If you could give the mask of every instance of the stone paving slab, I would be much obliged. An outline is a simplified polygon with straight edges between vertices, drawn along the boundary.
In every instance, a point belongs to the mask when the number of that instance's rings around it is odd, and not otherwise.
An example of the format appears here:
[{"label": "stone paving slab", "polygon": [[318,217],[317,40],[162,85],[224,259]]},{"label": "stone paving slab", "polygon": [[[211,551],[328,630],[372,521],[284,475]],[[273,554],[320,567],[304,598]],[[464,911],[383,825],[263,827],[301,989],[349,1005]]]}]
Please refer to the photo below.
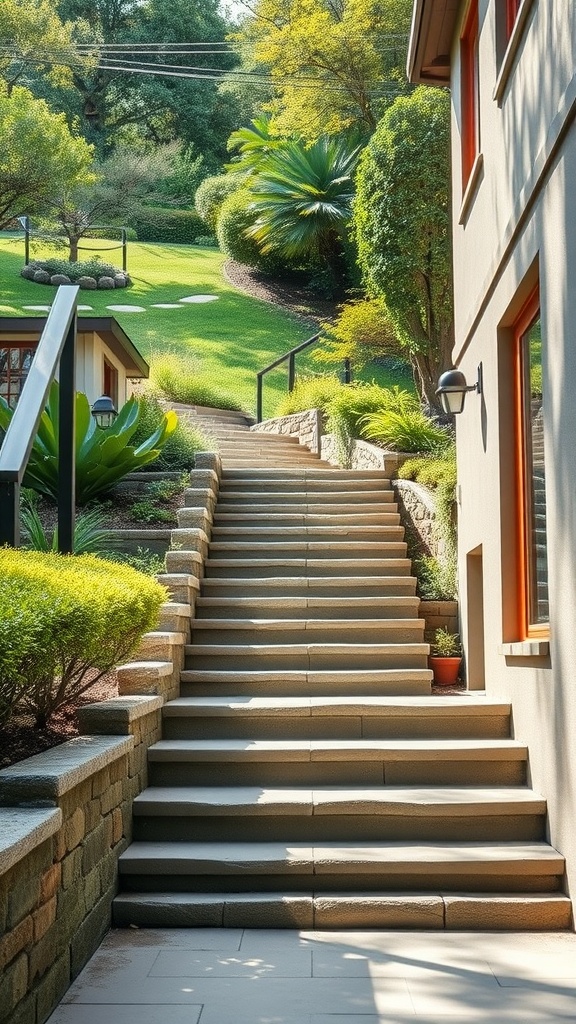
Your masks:
[{"label": "stone paving slab", "polygon": [[443,933],[372,931],[323,931],[215,929],[124,929],[110,932],[49,1020],[50,1024],[172,1024],[439,1024],[481,1021],[485,1024],[544,1024],[576,1020],[576,935],[572,933]]}]

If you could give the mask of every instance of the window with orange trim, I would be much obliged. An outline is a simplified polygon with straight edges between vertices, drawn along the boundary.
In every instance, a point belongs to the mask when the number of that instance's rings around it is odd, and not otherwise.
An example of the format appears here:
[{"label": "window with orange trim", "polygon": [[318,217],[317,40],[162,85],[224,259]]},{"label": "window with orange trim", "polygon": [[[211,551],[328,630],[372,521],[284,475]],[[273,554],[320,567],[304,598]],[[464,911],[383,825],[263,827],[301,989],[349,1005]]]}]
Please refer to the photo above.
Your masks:
[{"label": "window with orange trim", "polygon": [[103,375],[103,394],[111,398],[116,408],[118,407],[118,371],[104,356]]},{"label": "window with orange trim", "polygon": [[462,158],[462,187],[465,192],[479,149],[479,39],[478,0],[471,0],[460,41],[461,71],[461,136]]},{"label": "window with orange trim", "polygon": [[545,475],[544,437],[542,413],[542,342],[539,297],[537,290],[529,299],[515,325],[514,334],[516,370],[516,424],[519,592],[519,627],[521,638],[549,636],[548,579],[547,554]]}]

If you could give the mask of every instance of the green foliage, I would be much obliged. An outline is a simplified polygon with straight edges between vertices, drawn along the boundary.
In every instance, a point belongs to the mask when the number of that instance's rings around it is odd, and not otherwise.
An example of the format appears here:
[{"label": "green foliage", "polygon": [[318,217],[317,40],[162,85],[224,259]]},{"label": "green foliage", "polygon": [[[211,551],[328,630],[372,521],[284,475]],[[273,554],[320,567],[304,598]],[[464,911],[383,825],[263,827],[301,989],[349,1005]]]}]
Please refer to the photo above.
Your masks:
[{"label": "green foliage", "polygon": [[400,344],[410,358],[423,401],[433,408],[437,408],[436,390],[438,375],[450,366],[453,341],[453,320],[450,199],[450,101],[447,91],[420,87],[409,96],[397,99],[386,112],[360,160],[357,179],[357,196],[354,206],[354,227],[362,272],[369,291],[384,300]]},{"label": "green foliage", "polygon": [[462,654],[462,649],[459,634],[452,633],[445,627],[440,627],[435,630],[434,639],[431,645],[431,655],[439,657],[460,657]]},{"label": "green foliage", "polygon": [[[193,467],[196,452],[211,450],[212,443],[200,429],[191,425],[185,417],[178,417],[176,427],[166,440],[153,462],[154,471],[189,470]],[[131,439],[133,447],[138,447],[161,426],[164,418],[164,411],[155,397],[145,393],[139,399],[140,416],[137,427]]]},{"label": "green foliage", "polygon": [[147,548],[138,545],[136,553],[114,552],[106,552],[103,556],[112,561],[127,565],[140,572],[153,577],[164,572],[165,565],[163,556],[156,553]]},{"label": "green foliage", "polygon": [[433,451],[450,443],[450,437],[445,428],[440,427],[418,409],[406,409],[399,411],[391,409],[374,411],[362,417],[359,422],[362,436],[371,441],[375,441],[384,448],[396,451],[411,452]]},{"label": "green foliage", "polygon": [[360,437],[362,420],[367,414],[385,410],[409,411],[417,408],[417,401],[413,395],[396,387],[383,388],[375,383],[356,382],[350,385],[342,385],[328,406],[327,430],[335,436],[339,461],[347,466],[350,462],[353,439]]},{"label": "green foliage", "polygon": [[220,249],[227,256],[243,264],[260,269],[263,273],[273,274],[286,267],[286,261],[282,259],[277,249],[272,245],[265,253],[254,237],[250,236],[249,231],[254,227],[256,215],[252,207],[252,194],[245,189],[231,193],[221,204],[217,225],[217,237]]},{"label": "green foliage", "polygon": [[23,79],[28,79],[32,69],[42,73],[54,85],[69,86],[72,82],[72,65],[87,70],[91,63],[81,58],[73,42],[73,25],[61,21],[50,0],[3,0],[0,4],[0,76],[11,85]]},{"label": "green foliage", "polygon": [[[415,562],[422,597],[433,599],[453,599],[457,588],[457,536],[455,511],[457,478],[456,447],[453,441],[441,453],[416,459],[408,459],[399,470],[398,475],[401,479],[413,480],[433,490],[436,508],[435,528],[438,535],[444,544],[444,555],[441,563],[437,563],[435,559],[420,559]],[[423,586],[428,590],[425,594],[422,589]]]},{"label": "green foliage", "polygon": [[159,206],[141,206],[131,218],[131,225],[136,231],[139,241],[156,242],[168,242],[174,244],[194,244],[197,236],[201,234],[205,229],[204,223],[194,211],[175,208],[163,208]]},{"label": "green foliage", "polygon": [[[73,550],[76,555],[88,553],[100,554],[116,545],[117,541],[114,532],[104,527],[105,518],[98,509],[92,509],[75,517]],[[49,552],[58,550],[58,527],[52,531],[45,530],[36,508],[28,503],[23,505],[21,512],[21,519],[24,535],[24,547],[38,551]]]},{"label": "green foliage", "polygon": [[452,443],[440,454],[407,460],[399,469],[398,474],[399,478],[416,481],[432,489],[445,486],[455,491],[456,481],[456,456],[455,445]]},{"label": "green foliage", "polygon": [[134,521],[148,523],[159,522],[175,524],[176,520],[175,516],[173,512],[160,507],[155,499],[151,496],[140,499],[132,504],[130,510],[130,514]]},{"label": "green foliage", "polygon": [[455,582],[455,565],[451,559],[445,562],[441,562],[433,556],[428,555],[413,559],[413,567],[418,583],[418,593],[422,600],[431,600],[435,601],[454,600],[456,595]]},{"label": "green foliage", "polygon": [[40,269],[45,270],[52,275],[59,274],[66,274],[75,283],[80,277],[87,276],[93,277],[97,280],[104,276],[113,276],[118,273],[122,273],[122,269],[102,261],[97,257],[90,260],[70,262],[63,259],[53,258],[31,261],[29,265],[31,269]]},{"label": "green foliage", "polygon": [[398,353],[398,344],[395,332],[385,305],[380,298],[354,300],[341,305],[336,318],[323,324],[323,336],[320,344],[313,353],[313,358],[319,362],[332,364],[341,362],[346,358],[351,359],[356,367],[362,366],[376,357]]},{"label": "green foliage", "polygon": [[191,368],[189,359],[167,354],[157,358],[151,366],[150,385],[154,392],[171,401],[186,404],[214,407],[224,409],[239,410],[241,406],[233,396],[214,385],[210,379],[200,374]]},{"label": "green foliage", "polygon": [[220,211],[222,204],[227,197],[239,189],[239,180],[232,174],[220,174],[205,178],[197,189],[194,200],[196,213],[205,225],[215,232]]},{"label": "green foliage", "polygon": [[127,566],[116,565],[91,555],[72,556],[5,549],[0,550],[0,573],[3,583],[0,593],[0,628],[8,644],[0,643],[0,691],[4,705],[16,694],[20,706],[34,713],[39,726],[44,726],[52,713],[65,704],[73,704],[84,691],[99,677],[131,654],[143,634],[156,624],[161,603],[166,599],[166,591],[156,583]]},{"label": "green foliage", "polygon": [[274,412],[274,416],[285,416],[309,409],[318,408],[326,412],[330,402],[343,386],[337,376],[328,374],[309,377],[299,376],[296,381],[293,391],[281,399]]},{"label": "green foliage", "polygon": [[[97,495],[106,492],[123,476],[155,460],[165,441],[176,428],[177,417],[174,412],[166,413],[161,424],[150,437],[136,447],[128,444],[136,430],[140,415],[139,402],[131,398],[120,411],[114,423],[106,429],[98,428],[85,395],[76,393],[76,432],[75,441],[76,463],[76,501],[80,506]],[[52,382],[48,403],[42,415],[24,478],[24,484],[56,501],[58,497],[58,427],[59,387],[57,382]],[[0,395],[0,429],[6,430],[14,413]]]},{"label": "green foliage", "polygon": [[174,203],[181,207],[190,208],[194,203],[195,194],[206,173],[205,164],[203,155],[193,156],[193,146],[179,151],[174,158],[171,173],[160,183],[160,191],[170,203]]},{"label": "green foliage", "polygon": [[171,479],[169,478],[150,482],[146,487],[147,492],[152,498],[164,503],[168,503],[179,494],[181,494],[183,490],[186,486],[189,478],[187,474],[183,474],[179,479]]},{"label": "green foliage", "polygon": [[70,131],[64,115],[53,113],[45,101],[35,99],[27,89],[16,86],[8,96],[5,84],[0,84],[0,229],[23,211],[32,214],[42,210],[53,196],[55,190],[73,188],[91,181],[92,149],[76,131]]}]

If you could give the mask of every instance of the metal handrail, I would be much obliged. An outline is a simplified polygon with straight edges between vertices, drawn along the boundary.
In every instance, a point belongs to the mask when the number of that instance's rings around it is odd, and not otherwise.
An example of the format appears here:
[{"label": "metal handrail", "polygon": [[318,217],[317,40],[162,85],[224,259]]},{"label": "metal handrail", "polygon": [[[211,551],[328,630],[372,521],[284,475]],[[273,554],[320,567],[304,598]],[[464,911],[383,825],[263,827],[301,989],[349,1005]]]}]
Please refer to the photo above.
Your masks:
[{"label": "metal handrail", "polygon": [[[293,391],[295,382],[295,358],[298,353],[313,344],[319,339],[321,332],[317,333],[297,346],[288,351],[261,370],[257,372],[256,419],[257,424],[262,422],[263,403],[262,399],[263,391],[263,378],[265,374],[277,367],[287,360],[289,364],[288,369],[288,390],[290,394]],[[344,359],[344,382],[349,384],[351,378],[350,363],[350,359]]]},{"label": "metal handrail", "polygon": [[46,404],[50,387],[59,367],[59,382],[60,388],[58,430],[58,547],[62,553],[71,553],[73,549],[75,506],[75,389],[76,313],[79,288],[75,285],[65,285],[58,288],[27,377],[0,449],[0,543],[18,547],[20,542],[20,496],[21,486],[41,416]]}]

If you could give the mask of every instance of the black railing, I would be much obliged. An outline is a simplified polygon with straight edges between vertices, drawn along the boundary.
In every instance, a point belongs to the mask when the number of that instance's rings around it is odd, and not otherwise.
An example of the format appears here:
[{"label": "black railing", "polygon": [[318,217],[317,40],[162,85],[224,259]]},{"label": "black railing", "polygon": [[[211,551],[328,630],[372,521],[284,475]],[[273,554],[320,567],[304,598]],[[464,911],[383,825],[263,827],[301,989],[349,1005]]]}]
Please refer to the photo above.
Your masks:
[{"label": "black railing", "polygon": [[22,482],[41,416],[46,404],[50,387],[59,368],[58,467],[58,549],[63,553],[71,553],[73,549],[75,508],[75,378],[77,286],[65,285],[58,288],[27,377],[0,449],[0,543],[18,547],[20,542],[20,495]]},{"label": "black railing", "polygon": [[[318,340],[320,336],[320,331],[313,336],[287,352],[257,373],[256,418],[257,423],[261,422],[263,418],[263,379],[265,374],[279,366],[287,360],[288,362],[288,392],[292,393],[295,383],[295,358],[298,353],[307,348]],[[349,359],[344,359],[344,367],[342,379],[344,383],[350,383],[351,379],[351,365]]]}]

